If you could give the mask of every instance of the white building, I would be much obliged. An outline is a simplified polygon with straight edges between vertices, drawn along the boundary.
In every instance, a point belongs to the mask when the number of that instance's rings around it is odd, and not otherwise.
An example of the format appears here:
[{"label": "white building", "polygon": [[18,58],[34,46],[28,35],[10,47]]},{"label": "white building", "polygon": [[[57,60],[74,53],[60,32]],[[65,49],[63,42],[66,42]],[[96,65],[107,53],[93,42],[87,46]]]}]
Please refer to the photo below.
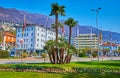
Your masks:
[{"label": "white building", "polygon": [[74,46],[78,49],[88,47],[97,48],[98,44],[97,46],[97,40],[98,42],[97,38],[98,40],[97,35],[93,34],[79,34],[79,36],[74,38]]},{"label": "white building", "polygon": [[[45,45],[45,42],[48,40],[55,40],[55,32],[49,29],[45,30],[47,29],[43,27],[45,26],[30,25],[28,26],[26,26],[24,30],[24,34],[22,36],[22,25],[21,27],[17,27],[16,30],[17,34],[16,35],[16,42],[17,46],[16,49],[19,50],[23,49],[24,50],[29,53],[30,52],[40,52],[40,50],[42,50]],[[20,41],[22,38],[23,42],[21,45]],[[60,35],[59,36],[60,38]]]}]

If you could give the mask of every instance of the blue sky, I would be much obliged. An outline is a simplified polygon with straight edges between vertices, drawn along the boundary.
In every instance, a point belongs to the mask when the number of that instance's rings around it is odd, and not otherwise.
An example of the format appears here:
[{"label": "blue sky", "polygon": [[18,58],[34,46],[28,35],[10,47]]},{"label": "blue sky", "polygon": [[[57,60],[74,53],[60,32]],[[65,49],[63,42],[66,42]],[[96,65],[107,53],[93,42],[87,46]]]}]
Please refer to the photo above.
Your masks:
[{"label": "blue sky", "polygon": [[19,10],[22,10],[27,11],[33,13],[38,13],[40,14],[49,15],[51,8],[51,3],[56,2],[57,2],[61,5],[63,5],[67,8],[65,8],[66,12],[66,16],[65,17],[61,17],[61,16],[58,18],[65,20],[69,17],[73,17],[75,20],[79,21],[79,24],[82,25],[92,26],[96,27],[95,16],[96,16],[95,12],[92,12],[91,9],[96,9],[100,7],[102,8],[99,13],[98,20],[99,28],[102,27],[102,29],[107,30],[109,31],[110,29],[115,32],[119,32],[120,34],[120,0],[0,0],[0,5],[1,7],[10,8],[15,8]]}]

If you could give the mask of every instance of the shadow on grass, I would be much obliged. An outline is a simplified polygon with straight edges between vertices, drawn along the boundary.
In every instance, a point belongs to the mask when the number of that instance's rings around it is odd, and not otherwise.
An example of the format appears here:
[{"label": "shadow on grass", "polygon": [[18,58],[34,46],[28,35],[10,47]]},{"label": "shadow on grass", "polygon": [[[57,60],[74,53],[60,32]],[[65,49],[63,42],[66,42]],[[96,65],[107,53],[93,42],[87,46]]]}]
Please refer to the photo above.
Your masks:
[{"label": "shadow on grass", "polygon": [[82,73],[80,74],[67,74],[62,78],[120,78],[120,74],[103,74],[91,73],[93,74],[89,73]]}]

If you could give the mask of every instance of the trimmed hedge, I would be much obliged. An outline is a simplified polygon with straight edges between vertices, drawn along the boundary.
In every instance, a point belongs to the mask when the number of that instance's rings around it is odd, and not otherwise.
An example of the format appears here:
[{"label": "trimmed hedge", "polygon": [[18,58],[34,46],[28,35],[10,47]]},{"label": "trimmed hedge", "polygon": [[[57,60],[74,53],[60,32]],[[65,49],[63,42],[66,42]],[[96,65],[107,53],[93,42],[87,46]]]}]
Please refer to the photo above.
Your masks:
[{"label": "trimmed hedge", "polygon": [[0,70],[1,70],[11,71],[12,68],[12,71],[22,71],[29,72],[29,71],[32,72],[41,72],[56,73],[67,73],[65,72],[70,73],[119,73],[120,75],[120,69],[119,64],[120,66],[120,61],[106,61],[102,62],[76,62],[68,64],[61,64],[63,65],[58,64],[54,65],[49,63],[45,63],[33,64],[4,64],[0,65]]},{"label": "trimmed hedge", "polygon": [[0,58],[9,58],[9,52],[5,50],[0,50]]}]

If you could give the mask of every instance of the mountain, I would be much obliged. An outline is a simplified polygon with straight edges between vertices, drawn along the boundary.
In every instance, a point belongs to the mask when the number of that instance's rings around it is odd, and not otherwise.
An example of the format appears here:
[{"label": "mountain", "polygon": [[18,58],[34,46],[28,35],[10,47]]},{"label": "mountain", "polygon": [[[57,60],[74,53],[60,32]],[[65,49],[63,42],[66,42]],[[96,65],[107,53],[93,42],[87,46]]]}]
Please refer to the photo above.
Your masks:
[{"label": "mountain", "polygon": [[[21,23],[21,24],[23,23],[23,19],[24,15],[26,15],[27,23],[32,24],[44,25],[45,27],[48,26],[46,27],[51,28],[51,24],[54,23],[54,19],[50,18],[48,18],[48,16],[41,14],[33,14],[25,11],[17,10],[13,8],[6,8],[0,7],[0,21],[7,21],[17,23]],[[73,28],[72,32],[74,38],[77,34],[77,29],[79,29],[79,33],[82,34],[90,33],[91,29],[91,26],[85,26],[77,25],[77,26]],[[103,29],[102,33],[103,37],[103,40],[107,41],[110,40],[110,32],[108,31],[104,31]],[[120,33],[112,32],[111,31],[112,36],[112,40],[115,41],[119,41],[120,43]],[[69,33],[69,29],[68,26],[65,26],[65,34],[67,37]],[[97,34],[97,29],[93,27],[92,26],[93,33]],[[61,30],[58,31],[61,32]]]},{"label": "mountain", "polygon": [[25,14],[26,15],[27,23],[34,24],[45,24],[45,20],[47,20],[47,16],[46,15],[38,14],[33,14],[28,12],[17,10],[13,8],[6,8],[0,7],[0,20],[8,21],[12,22],[21,23],[23,22],[23,18]]}]

